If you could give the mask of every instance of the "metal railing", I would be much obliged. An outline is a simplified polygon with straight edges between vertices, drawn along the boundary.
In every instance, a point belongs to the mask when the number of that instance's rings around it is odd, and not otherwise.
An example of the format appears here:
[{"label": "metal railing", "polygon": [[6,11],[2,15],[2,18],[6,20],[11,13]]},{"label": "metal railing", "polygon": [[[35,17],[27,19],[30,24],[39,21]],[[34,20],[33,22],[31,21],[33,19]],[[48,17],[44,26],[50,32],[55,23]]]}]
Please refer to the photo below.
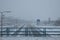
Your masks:
[{"label": "metal railing", "polygon": [[34,27],[28,28],[11,28],[6,27],[2,28],[2,35],[1,32],[1,27],[0,30],[0,36],[8,35],[6,36],[12,35],[10,36],[17,35],[15,36],[19,35],[23,35],[27,36],[30,35],[31,36],[32,35],[37,36],[41,36],[41,35],[45,36],[50,35],[60,35],[60,28],[42,28],[44,27],[40,28],[36,28],[38,27],[32,28]]}]

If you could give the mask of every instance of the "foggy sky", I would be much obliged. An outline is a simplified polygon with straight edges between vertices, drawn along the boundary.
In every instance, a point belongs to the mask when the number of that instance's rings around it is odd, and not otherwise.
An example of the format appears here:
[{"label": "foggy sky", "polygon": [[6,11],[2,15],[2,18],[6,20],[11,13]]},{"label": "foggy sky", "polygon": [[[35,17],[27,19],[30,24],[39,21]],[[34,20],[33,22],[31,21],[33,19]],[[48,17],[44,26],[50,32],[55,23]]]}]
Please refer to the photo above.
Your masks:
[{"label": "foggy sky", "polygon": [[60,0],[0,0],[0,11],[4,11],[8,10],[13,12],[6,14],[4,15],[9,16],[15,17],[21,19],[29,20],[33,20],[37,19],[46,20],[50,17],[52,19],[58,19],[56,18],[60,17]]}]

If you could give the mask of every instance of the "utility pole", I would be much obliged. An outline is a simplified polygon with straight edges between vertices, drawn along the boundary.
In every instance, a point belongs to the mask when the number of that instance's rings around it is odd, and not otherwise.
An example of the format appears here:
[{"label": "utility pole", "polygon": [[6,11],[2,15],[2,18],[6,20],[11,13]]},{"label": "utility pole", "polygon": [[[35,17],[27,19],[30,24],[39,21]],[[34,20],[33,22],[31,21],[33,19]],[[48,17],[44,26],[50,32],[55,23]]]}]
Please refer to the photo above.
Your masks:
[{"label": "utility pole", "polygon": [[4,12],[0,12],[1,14],[1,36],[2,38],[2,34],[3,22],[3,15],[4,17],[3,13],[10,13],[12,11],[2,11]]}]

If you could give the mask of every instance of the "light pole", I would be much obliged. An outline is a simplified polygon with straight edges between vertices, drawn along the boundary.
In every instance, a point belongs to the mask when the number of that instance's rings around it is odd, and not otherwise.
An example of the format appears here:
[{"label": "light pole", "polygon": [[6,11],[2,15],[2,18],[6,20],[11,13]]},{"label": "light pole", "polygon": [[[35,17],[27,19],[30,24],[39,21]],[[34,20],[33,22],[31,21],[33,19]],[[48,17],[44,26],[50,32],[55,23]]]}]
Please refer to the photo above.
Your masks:
[{"label": "light pole", "polygon": [[2,34],[3,22],[3,13],[10,13],[12,11],[2,11],[4,12],[0,12],[1,14],[1,36],[2,38]]}]

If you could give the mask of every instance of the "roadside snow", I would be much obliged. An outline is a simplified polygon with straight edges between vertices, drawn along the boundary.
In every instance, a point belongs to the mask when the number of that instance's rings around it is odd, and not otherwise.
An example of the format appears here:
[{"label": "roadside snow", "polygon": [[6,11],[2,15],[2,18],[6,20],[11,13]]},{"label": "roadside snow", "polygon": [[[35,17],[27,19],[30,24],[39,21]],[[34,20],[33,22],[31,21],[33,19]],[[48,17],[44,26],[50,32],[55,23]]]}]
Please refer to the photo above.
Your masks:
[{"label": "roadside snow", "polygon": [[49,36],[45,37],[33,37],[27,36],[29,37],[20,36],[16,36],[18,37],[3,37],[1,38],[0,36],[0,40],[60,40],[60,36],[56,36],[48,37]]}]

